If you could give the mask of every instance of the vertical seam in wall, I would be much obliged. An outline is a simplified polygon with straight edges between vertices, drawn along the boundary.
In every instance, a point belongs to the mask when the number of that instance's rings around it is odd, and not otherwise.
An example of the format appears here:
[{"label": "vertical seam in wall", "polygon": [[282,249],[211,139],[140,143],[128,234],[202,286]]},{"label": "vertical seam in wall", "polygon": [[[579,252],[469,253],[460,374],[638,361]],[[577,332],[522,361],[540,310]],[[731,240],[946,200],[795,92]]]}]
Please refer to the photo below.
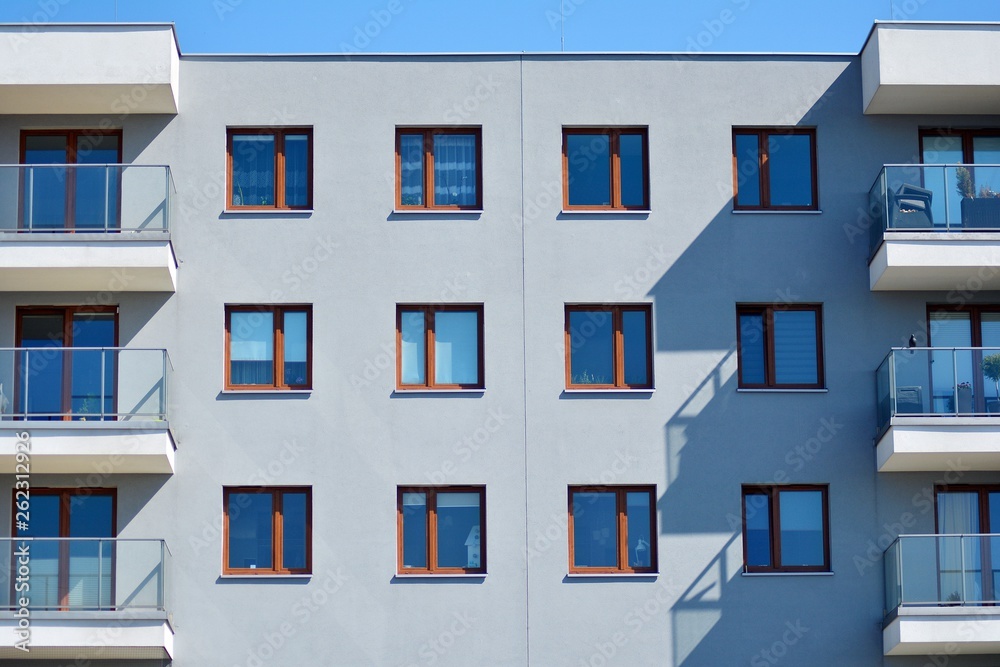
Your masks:
[{"label": "vertical seam in wall", "polygon": [[524,551],[525,579],[525,666],[530,664],[530,631],[529,554],[528,475],[527,376],[526,286],[525,219],[524,130],[523,73],[524,55],[522,51],[519,61],[519,118],[520,140],[520,167],[521,173],[520,194],[521,214],[520,218],[522,291],[522,356],[523,444],[524,486],[524,531],[525,547]]}]

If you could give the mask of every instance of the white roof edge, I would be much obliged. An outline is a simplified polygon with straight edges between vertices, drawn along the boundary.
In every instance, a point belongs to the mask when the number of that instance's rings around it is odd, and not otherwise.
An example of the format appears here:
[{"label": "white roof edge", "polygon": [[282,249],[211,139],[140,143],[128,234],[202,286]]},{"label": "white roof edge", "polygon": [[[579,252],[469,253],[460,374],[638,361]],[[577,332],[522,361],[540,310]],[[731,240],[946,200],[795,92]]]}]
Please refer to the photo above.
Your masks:
[{"label": "white roof edge", "polygon": [[804,57],[856,57],[858,53],[842,52],[746,52],[682,51],[497,51],[419,52],[351,52],[275,53],[186,53],[181,57],[188,58],[334,58],[339,57],[348,59],[359,58],[412,57],[507,57],[511,58],[538,57],[680,57],[690,58],[713,57],[785,57],[789,58]]},{"label": "white roof edge", "polygon": [[858,54],[859,55],[864,51],[876,29],[880,26],[932,26],[936,25],[947,26],[988,26],[1000,28],[1000,22],[994,21],[953,21],[915,20],[875,19]]},{"label": "white roof edge", "polygon": [[50,22],[43,23],[23,22],[0,22],[0,29],[22,27],[40,31],[46,28],[101,27],[117,27],[121,28],[138,27],[169,27],[171,31],[178,56],[181,56],[180,42],[175,23],[171,22]]}]

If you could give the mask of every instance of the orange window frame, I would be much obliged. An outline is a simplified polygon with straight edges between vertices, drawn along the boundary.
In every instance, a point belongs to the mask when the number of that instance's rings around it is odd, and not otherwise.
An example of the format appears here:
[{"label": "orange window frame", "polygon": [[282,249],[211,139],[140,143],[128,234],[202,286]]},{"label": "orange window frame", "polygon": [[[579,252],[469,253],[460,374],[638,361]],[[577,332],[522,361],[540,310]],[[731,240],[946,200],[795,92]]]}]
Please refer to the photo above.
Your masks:
[{"label": "orange window frame", "polygon": [[[600,486],[568,486],[568,528],[569,572],[575,574],[654,574],[658,572],[658,552],[656,498],[656,489],[654,485]],[[617,566],[613,568],[607,567],[594,567],[576,566],[575,561],[575,539],[574,494],[587,494],[590,493],[614,493],[616,497],[616,518]],[[627,493],[648,493],[650,522],[649,530],[650,540],[650,566],[642,568],[629,566],[627,499]]]},{"label": "orange window frame", "polygon": [[[256,576],[263,575],[285,575],[312,574],[312,487],[306,486],[299,487],[293,486],[269,487],[236,486],[223,488],[223,559],[222,566],[223,574]],[[230,499],[233,494],[258,495],[272,495],[272,511],[271,530],[272,568],[233,568],[229,566],[229,554],[230,518],[229,513]],[[306,566],[302,568],[285,568],[282,563],[283,555],[283,497],[285,493],[306,494],[305,534]]]},{"label": "orange window frame", "polygon": [[[817,133],[815,127],[734,127],[732,133],[733,189],[733,200],[734,210],[751,211],[819,211],[817,156]],[[810,137],[810,151],[811,205],[799,206],[771,205],[770,197],[769,139],[773,135],[777,136],[800,135]],[[756,172],[760,201],[759,205],[739,204],[739,185],[741,180],[740,159],[737,149],[737,136],[756,136],[758,143],[758,163]]]},{"label": "orange window frame", "polygon": [[[227,131],[226,176],[226,209],[233,210],[311,210],[313,206],[313,131],[311,127],[278,128],[268,127],[229,127]],[[246,135],[253,134],[264,136],[273,136],[275,142],[274,183],[275,201],[273,205],[238,205],[233,203],[233,140],[235,135]],[[285,176],[285,136],[290,135],[303,135],[307,136],[308,149],[307,156],[307,201],[305,205],[292,206],[285,204]]]},{"label": "orange window frame", "polygon": [[[743,485],[741,495],[741,506],[744,571],[749,573],[786,572],[829,572],[831,567],[829,504],[829,486],[824,484],[817,485],[803,484],[771,485]],[[823,530],[823,564],[816,566],[794,566],[780,564],[781,550],[780,493],[800,491],[822,492]],[[768,496],[768,513],[770,566],[748,566],[747,531],[747,517],[746,500],[747,496]]]},{"label": "orange window frame", "polygon": [[[484,330],[484,309],[482,304],[450,305],[408,304],[397,304],[396,323],[396,390],[446,390],[481,389],[485,388]],[[477,334],[478,382],[474,384],[438,384],[435,377],[435,358],[434,354],[435,340],[434,317],[436,312],[474,312],[477,316]],[[424,316],[425,335],[424,339],[425,353],[424,357],[426,382],[422,384],[404,384],[402,380],[402,318],[404,312],[422,312]]]},{"label": "orange window frame", "polygon": [[[482,127],[427,128],[423,127],[397,127],[395,138],[395,206],[397,210],[481,210],[483,206],[483,190]],[[476,147],[476,202],[470,205],[439,205],[434,203],[435,192],[434,171],[434,141],[435,137],[449,134],[474,135]],[[401,141],[403,135],[421,135],[423,146],[422,164],[423,170],[423,204],[403,204],[402,199],[402,158]]]},{"label": "orange window frame", "polygon": [[[595,305],[583,304],[574,304],[565,306],[564,336],[565,348],[565,381],[567,389],[623,390],[628,389],[650,389],[654,388],[653,367],[652,304],[624,304],[620,305],[600,304]],[[613,325],[613,364],[614,382],[609,384],[573,384],[572,376],[573,331],[570,324],[570,315],[574,312],[605,312],[611,315]],[[646,375],[648,382],[640,385],[626,384],[625,379],[623,312],[644,312],[646,319]]]},{"label": "orange window frame", "polygon": [[[484,486],[442,486],[438,487],[418,486],[399,486],[397,490],[397,573],[402,574],[452,575],[471,574],[486,574],[487,568],[486,490]],[[438,567],[437,562],[438,548],[437,496],[441,493],[475,493],[479,495],[480,526],[480,566],[476,568],[456,568]],[[403,518],[403,499],[405,493],[424,493],[426,498],[427,524],[427,568],[404,568]]]},{"label": "orange window frame", "polygon": [[[312,322],[312,306],[305,304],[290,304],[288,305],[226,305],[225,310],[225,347],[224,386],[227,391],[251,391],[264,389],[287,390],[308,390],[312,388],[313,347]],[[273,384],[233,384],[231,376],[231,315],[237,312],[246,312],[272,314],[273,336]],[[289,385],[284,383],[284,313],[289,312],[306,312],[306,383],[298,385]]]},{"label": "orange window frame", "polygon": [[[650,188],[648,127],[585,128],[563,127],[562,134],[563,209],[568,211],[575,210],[583,211],[588,210],[601,211],[630,210],[642,211],[650,209]],[[571,205],[570,200],[570,159],[568,144],[570,135],[585,135],[608,136],[609,140],[610,174],[610,185],[611,203],[607,205]],[[641,136],[643,144],[643,185],[644,200],[641,204],[628,206],[623,204],[621,195],[622,185],[620,137],[624,134]]]}]

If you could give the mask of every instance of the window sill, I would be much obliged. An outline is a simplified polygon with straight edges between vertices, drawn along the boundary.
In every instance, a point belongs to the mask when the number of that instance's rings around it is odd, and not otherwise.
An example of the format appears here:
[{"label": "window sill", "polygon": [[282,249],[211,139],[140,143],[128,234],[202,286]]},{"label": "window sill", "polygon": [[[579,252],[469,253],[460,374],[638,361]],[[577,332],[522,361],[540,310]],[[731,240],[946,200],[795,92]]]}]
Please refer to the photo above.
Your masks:
[{"label": "window sill", "polygon": [[478,215],[484,213],[484,209],[465,209],[443,208],[407,209],[399,209],[393,208],[392,213],[396,215],[406,215],[410,214],[421,215]]},{"label": "window sill", "polygon": [[807,388],[736,388],[737,393],[828,393],[830,389],[824,388],[817,388],[813,389]]},{"label": "window sill", "polygon": [[823,572],[741,572],[741,576],[746,577],[788,577],[817,576],[825,577],[834,575],[834,571],[825,571]]},{"label": "window sill", "polygon": [[468,574],[439,574],[429,573],[425,574],[421,573],[396,573],[394,576],[395,579],[485,579],[488,573]]},{"label": "window sill", "polygon": [[607,209],[563,209],[559,212],[563,215],[602,215],[606,216],[611,215],[638,215],[647,216],[652,213],[652,209],[618,209],[611,208]]},{"label": "window sill", "polygon": [[311,579],[313,575],[311,574],[264,574],[260,575],[242,574],[223,574],[218,576],[221,579],[244,579],[248,580],[271,579],[281,579],[285,580],[298,579]]},{"label": "window sill", "polygon": [[565,388],[562,393],[571,394],[608,394],[612,395],[617,394],[652,394],[656,392],[655,388],[643,389],[575,389]]},{"label": "window sill", "polygon": [[278,216],[288,215],[297,216],[297,215],[308,216],[314,214],[314,209],[281,209],[277,208],[271,209],[227,209],[222,210],[222,214],[226,216],[253,215]]},{"label": "window sill", "polygon": [[758,214],[767,215],[819,215],[824,212],[821,210],[774,210],[766,209],[750,210],[734,209],[730,212],[735,215],[754,215]]},{"label": "window sill", "polygon": [[225,389],[220,392],[226,395],[240,395],[255,394],[278,395],[307,395],[312,393],[313,389],[292,390],[270,389]]},{"label": "window sill", "polygon": [[419,395],[469,394],[479,394],[481,395],[486,393],[486,388],[480,389],[397,389],[393,390],[392,395],[396,396]]},{"label": "window sill", "polygon": [[658,578],[659,572],[638,573],[632,572],[618,572],[614,573],[606,573],[602,574],[594,573],[568,573],[564,576],[568,579],[606,579],[610,578],[617,579],[648,580],[653,580]]}]

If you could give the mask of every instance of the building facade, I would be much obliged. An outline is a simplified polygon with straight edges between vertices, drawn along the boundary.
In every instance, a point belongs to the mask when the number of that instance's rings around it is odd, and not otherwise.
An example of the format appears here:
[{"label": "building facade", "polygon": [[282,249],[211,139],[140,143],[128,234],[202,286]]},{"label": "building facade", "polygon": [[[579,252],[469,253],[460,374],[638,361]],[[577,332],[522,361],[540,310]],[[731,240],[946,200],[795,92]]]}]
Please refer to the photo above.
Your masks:
[{"label": "building facade", "polygon": [[859,54],[646,54],[182,55],[171,25],[0,25],[0,515],[12,518],[1,550],[0,663],[15,665],[540,665],[994,665],[999,658],[1000,527],[1000,416],[1000,196],[1000,25],[876,23]]}]

